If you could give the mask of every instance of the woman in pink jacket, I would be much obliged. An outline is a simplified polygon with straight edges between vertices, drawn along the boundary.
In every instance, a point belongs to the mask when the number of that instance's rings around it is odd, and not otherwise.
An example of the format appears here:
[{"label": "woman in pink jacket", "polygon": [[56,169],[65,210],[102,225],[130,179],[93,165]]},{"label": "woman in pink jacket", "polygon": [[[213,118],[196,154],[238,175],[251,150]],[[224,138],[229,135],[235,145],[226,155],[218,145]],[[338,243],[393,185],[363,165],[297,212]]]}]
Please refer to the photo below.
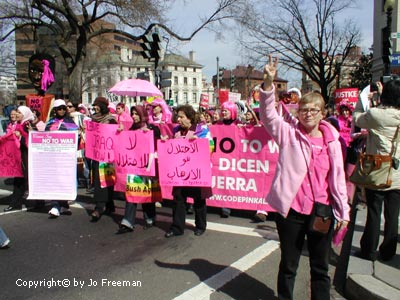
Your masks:
[{"label": "woman in pink jacket", "polygon": [[[333,232],[347,226],[349,219],[349,209],[346,187],[341,144],[337,130],[330,124],[323,120],[324,101],[320,93],[310,93],[305,95],[299,100],[298,117],[291,117],[284,120],[277,112],[275,108],[275,90],[273,83],[276,73],[278,58],[273,61],[270,55],[269,62],[264,69],[264,82],[260,90],[260,116],[265,128],[279,146],[279,157],[273,182],[267,198],[268,203],[278,212],[276,220],[277,228],[280,240],[281,256],[278,277],[278,299],[292,299],[296,273],[306,235],[311,272],[311,299],[330,299],[330,278],[328,274],[329,256]],[[309,226],[312,212],[317,202],[318,206],[325,205],[327,213],[336,219],[336,224],[332,222],[328,232],[324,234],[313,232]]]}]

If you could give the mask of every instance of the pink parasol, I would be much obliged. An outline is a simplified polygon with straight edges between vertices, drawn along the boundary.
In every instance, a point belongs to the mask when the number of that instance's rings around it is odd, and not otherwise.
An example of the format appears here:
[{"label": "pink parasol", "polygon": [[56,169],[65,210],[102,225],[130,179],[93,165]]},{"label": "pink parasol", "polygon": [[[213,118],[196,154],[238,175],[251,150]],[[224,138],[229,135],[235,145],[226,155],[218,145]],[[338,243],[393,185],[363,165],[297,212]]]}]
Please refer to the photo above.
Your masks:
[{"label": "pink parasol", "polygon": [[137,97],[135,96],[158,96],[163,97],[162,92],[152,83],[148,81],[139,79],[129,79],[118,82],[108,91],[116,95]]}]

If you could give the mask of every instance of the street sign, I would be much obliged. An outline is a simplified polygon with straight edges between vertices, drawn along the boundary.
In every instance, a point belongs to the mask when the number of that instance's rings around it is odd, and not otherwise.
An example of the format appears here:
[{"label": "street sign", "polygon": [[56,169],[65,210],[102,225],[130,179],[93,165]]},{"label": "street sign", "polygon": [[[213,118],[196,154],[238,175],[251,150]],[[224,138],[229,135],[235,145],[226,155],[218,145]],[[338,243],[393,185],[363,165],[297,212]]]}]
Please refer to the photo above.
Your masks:
[{"label": "street sign", "polygon": [[391,66],[400,66],[400,53],[393,53],[392,56]]},{"label": "street sign", "polygon": [[400,32],[394,32],[392,33],[391,34],[391,38],[395,39],[398,38],[400,39]]}]

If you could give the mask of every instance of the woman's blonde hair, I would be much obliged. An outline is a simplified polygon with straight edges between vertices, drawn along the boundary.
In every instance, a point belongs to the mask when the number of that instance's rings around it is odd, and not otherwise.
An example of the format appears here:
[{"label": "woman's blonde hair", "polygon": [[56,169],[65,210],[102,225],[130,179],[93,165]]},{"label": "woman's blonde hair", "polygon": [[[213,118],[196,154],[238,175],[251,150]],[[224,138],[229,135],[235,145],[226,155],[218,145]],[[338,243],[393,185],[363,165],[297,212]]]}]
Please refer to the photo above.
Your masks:
[{"label": "woman's blonde hair", "polygon": [[325,112],[325,103],[324,99],[320,93],[316,92],[311,92],[304,95],[303,96],[299,101],[299,103],[298,101],[299,107],[305,104],[312,103],[314,103],[317,104],[320,108],[323,115]]}]

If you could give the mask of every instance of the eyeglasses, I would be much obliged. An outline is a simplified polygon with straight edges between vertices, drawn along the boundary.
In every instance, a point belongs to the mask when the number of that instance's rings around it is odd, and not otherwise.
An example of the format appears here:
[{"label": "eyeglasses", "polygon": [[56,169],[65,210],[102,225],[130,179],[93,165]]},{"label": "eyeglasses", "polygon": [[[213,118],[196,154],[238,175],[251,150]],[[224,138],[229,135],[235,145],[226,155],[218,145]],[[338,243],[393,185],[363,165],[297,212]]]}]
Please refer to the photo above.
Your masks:
[{"label": "eyeglasses", "polygon": [[302,108],[297,110],[299,111],[298,112],[303,115],[307,115],[309,113],[313,116],[317,115],[317,114],[322,110],[314,108],[308,109]]}]

